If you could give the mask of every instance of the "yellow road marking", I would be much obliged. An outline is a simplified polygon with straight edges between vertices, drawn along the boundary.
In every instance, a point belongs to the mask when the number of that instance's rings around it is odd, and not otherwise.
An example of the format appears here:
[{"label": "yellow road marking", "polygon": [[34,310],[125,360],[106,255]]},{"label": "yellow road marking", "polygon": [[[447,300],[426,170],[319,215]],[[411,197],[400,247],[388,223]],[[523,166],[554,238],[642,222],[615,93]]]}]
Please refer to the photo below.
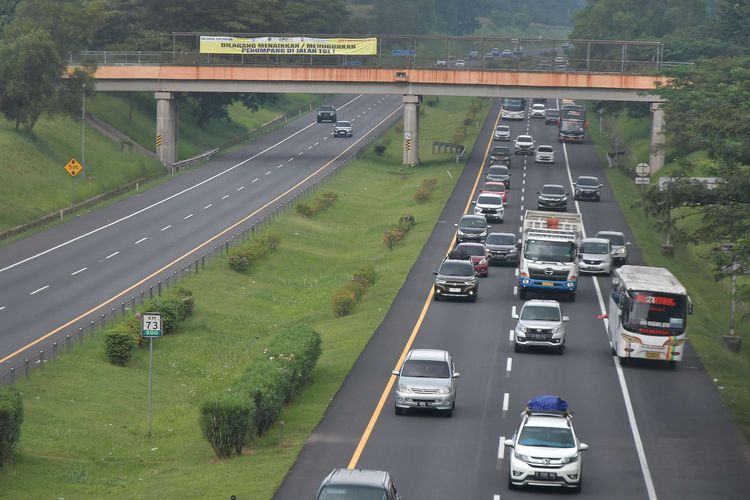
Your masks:
[{"label": "yellow road marking", "polygon": [[[391,374],[372,415],[362,435],[347,467],[349,469],[354,469],[359,461],[376,423],[389,396],[396,379],[395,375]],[[416,323],[402,351],[394,370],[398,370],[411,347],[420,329],[429,307],[432,301],[433,291],[431,287],[420,314]],[[465,214],[470,206],[483,172],[485,162],[493,142],[493,135],[491,135],[482,160],[482,164],[476,178],[464,211]],[[493,133],[500,120],[500,113],[498,116],[493,127]],[[448,250],[454,246],[456,238],[455,233]]]},{"label": "yellow road marking", "polygon": [[129,292],[168,269],[245,222],[307,182],[348,152],[372,133],[377,128],[387,121],[395,114],[400,111],[403,106],[399,107],[382,120],[378,124],[338,155],[286,191],[237,222],[165,265],[161,268],[101,303],[38,338],[8,355],[0,359],[1,364],[77,322],[81,320]]}]

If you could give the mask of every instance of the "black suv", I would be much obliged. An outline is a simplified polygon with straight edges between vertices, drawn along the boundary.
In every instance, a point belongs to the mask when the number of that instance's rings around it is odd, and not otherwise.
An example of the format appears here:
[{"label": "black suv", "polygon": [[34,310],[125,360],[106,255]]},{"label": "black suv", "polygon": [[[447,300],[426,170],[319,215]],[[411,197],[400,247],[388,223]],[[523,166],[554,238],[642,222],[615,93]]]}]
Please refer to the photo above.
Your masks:
[{"label": "black suv", "polygon": [[317,114],[317,123],[328,121],[334,123],[337,121],[336,108],[332,105],[323,105],[318,108]]},{"label": "black suv", "polygon": [[490,251],[490,264],[507,264],[517,266],[519,262],[519,257],[520,241],[518,241],[515,234],[511,233],[489,233],[485,241],[485,247]]},{"label": "black suv", "polygon": [[444,297],[452,297],[465,298],[472,302],[476,302],[478,295],[478,287],[479,285],[475,270],[471,260],[445,258],[439,269],[435,274],[435,281],[433,295],[434,300],[437,301]]},{"label": "black suv", "polygon": [[567,205],[569,193],[567,193],[562,185],[550,184],[545,184],[541,191],[537,192],[538,196],[538,210],[547,209],[567,211]]},{"label": "black suv", "polygon": [[390,474],[384,471],[357,469],[334,469],[323,481],[314,499],[318,500],[343,499],[375,498],[385,500],[401,500],[400,496],[397,492]]},{"label": "black suv", "polygon": [[589,176],[579,176],[573,184],[575,189],[574,194],[574,200],[585,199],[590,199],[599,202],[601,197],[601,189],[602,185],[600,181],[597,177]]},{"label": "black suv", "polygon": [[491,165],[487,170],[485,177],[485,181],[496,182],[503,182],[506,189],[510,189],[510,178],[511,174],[509,172],[508,166],[504,165]]},{"label": "black suv", "polygon": [[494,146],[491,151],[489,157],[489,165],[498,164],[502,164],[506,165],[510,168],[511,160],[511,151],[509,147],[505,146]]}]

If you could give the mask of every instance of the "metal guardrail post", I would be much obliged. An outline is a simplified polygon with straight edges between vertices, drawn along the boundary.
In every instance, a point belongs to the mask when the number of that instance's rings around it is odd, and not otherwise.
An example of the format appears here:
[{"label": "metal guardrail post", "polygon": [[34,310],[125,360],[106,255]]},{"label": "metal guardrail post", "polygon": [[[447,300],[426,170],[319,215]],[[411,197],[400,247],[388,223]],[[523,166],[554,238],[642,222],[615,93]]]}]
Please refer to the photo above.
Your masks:
[{"label": "metal guardrail post", "polygon": [[24,362],[24,366],[25,376],[26,380],[29,380],[29,362],[30,362],[29,358],[25,358]]},{"label": "metal guardrail post", "polygon": [[157,282],[158,292],[158,296],[161,296],[162,292],[161,280]]},{"label": "metal guardrail post", "polygon": [[44,350],[40,350],[39,353],[39,358],[40,368],[44,369]]},{"label": "metal guardrail post", "polygon": [[70,344],[71,336],[68,334],[66,334],[66,352],[70,352]]},{"label": "metal guardrail post", "polygon": [[78,330],[79,344],[81,346],[83,345],[84,341],[84,337],[83,328],[79,328]]},{"label": "metal guardrail post", "polygon": [[15,367],[11,367],[10,370],[10,384],[13,385],[14,385],[15,379]]},{"label": "metal guardrail post", "polygon": [[53,360],[56,360],[57,358],[57,342],[53,342]]}]

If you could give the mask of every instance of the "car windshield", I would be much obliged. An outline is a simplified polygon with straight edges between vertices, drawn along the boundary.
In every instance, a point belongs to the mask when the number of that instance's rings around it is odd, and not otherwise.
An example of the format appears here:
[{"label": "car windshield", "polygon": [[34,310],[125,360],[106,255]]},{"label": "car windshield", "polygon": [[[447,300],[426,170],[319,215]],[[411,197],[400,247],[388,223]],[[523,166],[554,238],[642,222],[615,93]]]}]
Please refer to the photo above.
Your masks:
[{"label": "car windshield", "polygon": [[533,109],[538,110],[543,110],[545,109],[545,105],[543,104],[533,104],[532,107]]},{"label": "car windshield", "polygon": [[321,490],[316,500],[387,500],[387,493],[381,488],[356,485],[327,485]]},{"label": "car windshield", "polygon": [[333,106],[322,106],[318,109],[321,111],[332,111],[334,110]]},{"label": "car windshield", "polygon": [[600,183],[597,177],[580,177],[576,180],[576,184],[580,186],[598,186]]},{"label": "car windshield", "polygon": [[605,238],[610,241],[611,245],[624,246],[625,244],[625,240],[624,235],[618,234],[597,234],[597,237]]},{"label": "car windshield", "polygon": [[539,427],[525,426],[521,432],[518,441],[518,445],[557,448],[575,448],[575,441],[571,430],[567,428],[545,427]]},{"label": "car windshield", "polygon": [[549,109],[547,110],[546,110],[548,118],[549,117],[558,117],[559,115],[559,110],[555,109]]},{"label": "car windshield", "polygon": [[406,377],[433,378],[450,378],[450,371],[448,363],[444,361],[432,360],[410,360],[405,362],[401,372],[401,376]]},{"label": "car windshield", "polygon": [[592,254],[606,254],[610,251],[608,243],[596,242],[583,242],[581,248],[581,253]]},{"label": "car windshield", "polygon": [[471,256],[485,256],[485,250],[483,246],[479,245],[467,245],[461,244],[456,247],[456,251],[462,252]]},{"label": "car windshield", "polygon": [[532,305],[526,305],[521,312],[520,319],[525,320],[548,321],[560,321],[560,311],[556,307]]},{"label": "car windshield", "polygon": [[533,139],[529,136],[518,136],[517,138],[517,142],[521,142],[526,143],[533,142]]},{"label": "car windshield", "polygon": [[501,245],[515,245],[516,241],[515,236],[511,234],[489,234],[486,240],[486,244]]},{"label": "car windshield", "polygon": [[628,291],[628,301],[629,305],[622,308],[622,322],[626,329],[632,332],[654,335],[679,335],[685,330],[687,307],[687,296],[649,292],[635,291]]},{"label": "car windshield", "polygon": [[510,149],[506,147],[494,147],[491,154],[494,155],[502,155],[504,154],[509,155],[510,153]]},{"label": "car windshield", "polygon": [[462,218],[459,224],[459,227],[482,228],[485,228],[487,225],[486,220],[482,217],[473,217],[471,218]]},{"label": "car windshield", "polygon": [[537,151],[546,153],[554,151],[552,150],[554,149],[550,146],[539,146],[537,150]]},{"label": "car windshield", "polygon": [[529,239],[526,243],[526,248],[524,257],[531,260],[537,260],[557,262],[574,262],[576,254],[576,249],[573,242],[559,241],[550,241]]},{"label": "car windshield", "polygon": [[351,126],[350,122],[346,121],[340,121],[336,123],[337,128],[338,127],[349,127]]},{"label": "car windshield", "polygon": [[483,191],[498,192],[504,192],[505,190],[504,184],[494,183],[486,183],[483,187]]},{"label": "car windshield", "polygon": [[498,126],[496,130],[499,132],[509,132],[510,130],[511,129],[507,126]]},{"label": "car windshield", "polygon": [[497,196],[480,195],[477,200],[477,204],[495,205],[499,205],[502,204],[502,199]]},{"label": "car windshield", "polygon": [[542,188],[541,193],[541,194],[548,195],[564,195],[565,193],[565,189],[561,186],[555,186],[547,185]]},{"label": "car windshield", "polygon": [[504,166],[491,166],[488,170],[488,174],[491,175],[507,175],[508,173],[508,168]]},{"label": "car windshield", "polygon": [[440,266],[439,274],[443,276],[460,276],[465,277],[474,275],[474,269],[472,263],[464,262],[446,261]]}]

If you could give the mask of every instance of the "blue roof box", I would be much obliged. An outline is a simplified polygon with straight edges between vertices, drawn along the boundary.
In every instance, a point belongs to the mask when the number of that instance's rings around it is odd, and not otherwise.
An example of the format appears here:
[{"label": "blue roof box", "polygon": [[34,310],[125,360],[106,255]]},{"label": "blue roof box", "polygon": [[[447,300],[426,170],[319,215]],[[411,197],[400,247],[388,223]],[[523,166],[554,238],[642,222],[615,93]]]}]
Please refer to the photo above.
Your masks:
[{"label": "blue roof box", "polygon": [[529,400],[527,404],[527,410],[531,412],[561,412],[563,413],[568,411],[568,403],[557,395],[540,395]]}]

